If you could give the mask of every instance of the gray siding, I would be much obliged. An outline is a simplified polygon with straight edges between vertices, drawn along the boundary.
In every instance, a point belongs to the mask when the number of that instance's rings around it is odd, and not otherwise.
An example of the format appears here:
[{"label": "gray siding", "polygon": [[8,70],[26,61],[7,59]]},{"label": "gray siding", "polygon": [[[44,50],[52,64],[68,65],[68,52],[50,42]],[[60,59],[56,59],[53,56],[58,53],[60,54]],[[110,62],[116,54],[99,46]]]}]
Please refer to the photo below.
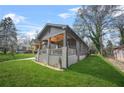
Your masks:
[{"label": "gray siding", "polygon": [[64,32],[64,30],[58,28],[52,27],[50,27],[48,32],[47,30],[46,32],[42,38],[42,40],[49,39],[47,38],[52,37],[56,35],[60,34]]}]

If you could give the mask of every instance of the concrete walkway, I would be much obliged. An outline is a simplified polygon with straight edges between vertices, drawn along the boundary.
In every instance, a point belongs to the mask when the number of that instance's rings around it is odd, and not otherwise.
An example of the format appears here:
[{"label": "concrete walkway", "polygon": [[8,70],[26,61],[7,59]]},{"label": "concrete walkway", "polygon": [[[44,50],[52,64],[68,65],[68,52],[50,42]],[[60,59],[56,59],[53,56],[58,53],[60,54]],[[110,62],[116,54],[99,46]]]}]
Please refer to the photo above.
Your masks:
[{"label": "concrete walkway", "polygon": [[17,59],[18,60],[34,60],[35,58],[36,57],[32,57],[30,58],[29,58]]},{"label": "concrete walkway", "polygon": [[[2,62],[5,62],[15,61],[24,60],[35,60],[35,57],[29,57],[31,58],[27,58],[17,59],[5,61]],[[1,61],[0,63],[2,63]]]}]

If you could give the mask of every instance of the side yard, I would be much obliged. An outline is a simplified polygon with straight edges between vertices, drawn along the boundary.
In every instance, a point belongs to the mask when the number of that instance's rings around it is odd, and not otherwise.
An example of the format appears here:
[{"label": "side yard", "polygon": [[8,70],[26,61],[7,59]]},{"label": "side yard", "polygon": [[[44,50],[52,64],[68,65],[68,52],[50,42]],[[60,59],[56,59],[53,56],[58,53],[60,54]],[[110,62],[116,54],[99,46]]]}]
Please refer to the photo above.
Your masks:
[{"label": "side yard", "polygon": [[20,59],[27,58],[34,57],[34,54],[16,54],[13,56],[10,54],[5,54],[7,55],[0,53],[0,62],[11,60]]},{"label": "side yard", "polygon": [[87,58],[81,61],[76,64],[74,64],[70,67],[64,71],[58,71],[52,70],[46,67],[40,66],[42,65],[37,64],[31,60],[23,60],[7,62],[1,62],[0,65],[0,86],[24,86],[22,87],[29,86],[36,86],[34,87],[43,86],[86,86],[92,86],[94,87],[99,86],[97,87],[104,86],[110,86],[108,87],[117,86],[124,86],[124,73],[120,72],[119,70],[115,68],[110,64],[104,60],[100,57],[95,55],[92,55]]}]

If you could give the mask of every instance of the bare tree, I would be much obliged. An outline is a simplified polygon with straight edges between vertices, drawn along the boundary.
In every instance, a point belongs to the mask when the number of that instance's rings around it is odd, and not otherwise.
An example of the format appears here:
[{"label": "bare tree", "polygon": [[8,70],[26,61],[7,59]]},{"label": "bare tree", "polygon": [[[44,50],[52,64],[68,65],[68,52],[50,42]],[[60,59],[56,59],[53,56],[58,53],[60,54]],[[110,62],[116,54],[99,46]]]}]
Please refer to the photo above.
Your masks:
[{"label": "bare tree", "polygon": [[82,39],[86,38],[85,37],[86,32],[84,28],[85,28],[85,27],[82,22],[83,22],[82,19],[79,14],[77,14],[75,20],[74,24],[73,25],[73,29],[78,36]]},{"label": "bare tree", "polygon": [[118,7],[119,6],[109,5],[95,5],[91,6],[82,6],[79,10],[77,14],[80,16],[81,20],[80,20],[83,26],[81,26],[84,30],[81,32],[84,33],[83,31],[89,32],[85,35],[90,38],[94,44],[100,54],[102,54],[103,50],[103,35],[105,35],[104,30],[108,29],[109,27],[112,23],[113,19],[113,15],[119,10]]},{"label": "bare tree", "polygon": [[113,23],[113,28],[118,30],[120,34],[120,45],[124,44],[124,14],[122,14],[116,17],[114,22]]}]

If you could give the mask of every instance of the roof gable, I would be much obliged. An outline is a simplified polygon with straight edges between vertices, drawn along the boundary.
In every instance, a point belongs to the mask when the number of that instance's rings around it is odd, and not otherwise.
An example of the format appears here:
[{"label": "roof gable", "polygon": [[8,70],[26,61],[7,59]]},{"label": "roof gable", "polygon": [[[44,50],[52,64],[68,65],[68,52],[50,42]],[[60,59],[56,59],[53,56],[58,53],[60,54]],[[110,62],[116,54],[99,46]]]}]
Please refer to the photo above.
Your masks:
[{"label": "roof gable", "polygon": [[67,25],[55,24],[47,23],[43,28],[39,34],[37,38],[38,39],[42,38],[42,36],[46,33],[48,33],[46,32],[50,30],[47,30],[51,27],[60,28],[58,29],[63,29],[67,28]]},{"label": "roof gable", "polygon": [[48,30],[49,32],[49,28],[52,27],[58,28],[61,29],[66,29],[64,30],[69,32],[67,33],[69,33],[74,36],[74,37],[80,41],[85,45],[88,47],[85,43],[73,30],[67,25],[59,24],[55,24],[47,23],[41,31],[38,36],[37,39],[41,39],[45,34],[45,32],[46,34]]}]

